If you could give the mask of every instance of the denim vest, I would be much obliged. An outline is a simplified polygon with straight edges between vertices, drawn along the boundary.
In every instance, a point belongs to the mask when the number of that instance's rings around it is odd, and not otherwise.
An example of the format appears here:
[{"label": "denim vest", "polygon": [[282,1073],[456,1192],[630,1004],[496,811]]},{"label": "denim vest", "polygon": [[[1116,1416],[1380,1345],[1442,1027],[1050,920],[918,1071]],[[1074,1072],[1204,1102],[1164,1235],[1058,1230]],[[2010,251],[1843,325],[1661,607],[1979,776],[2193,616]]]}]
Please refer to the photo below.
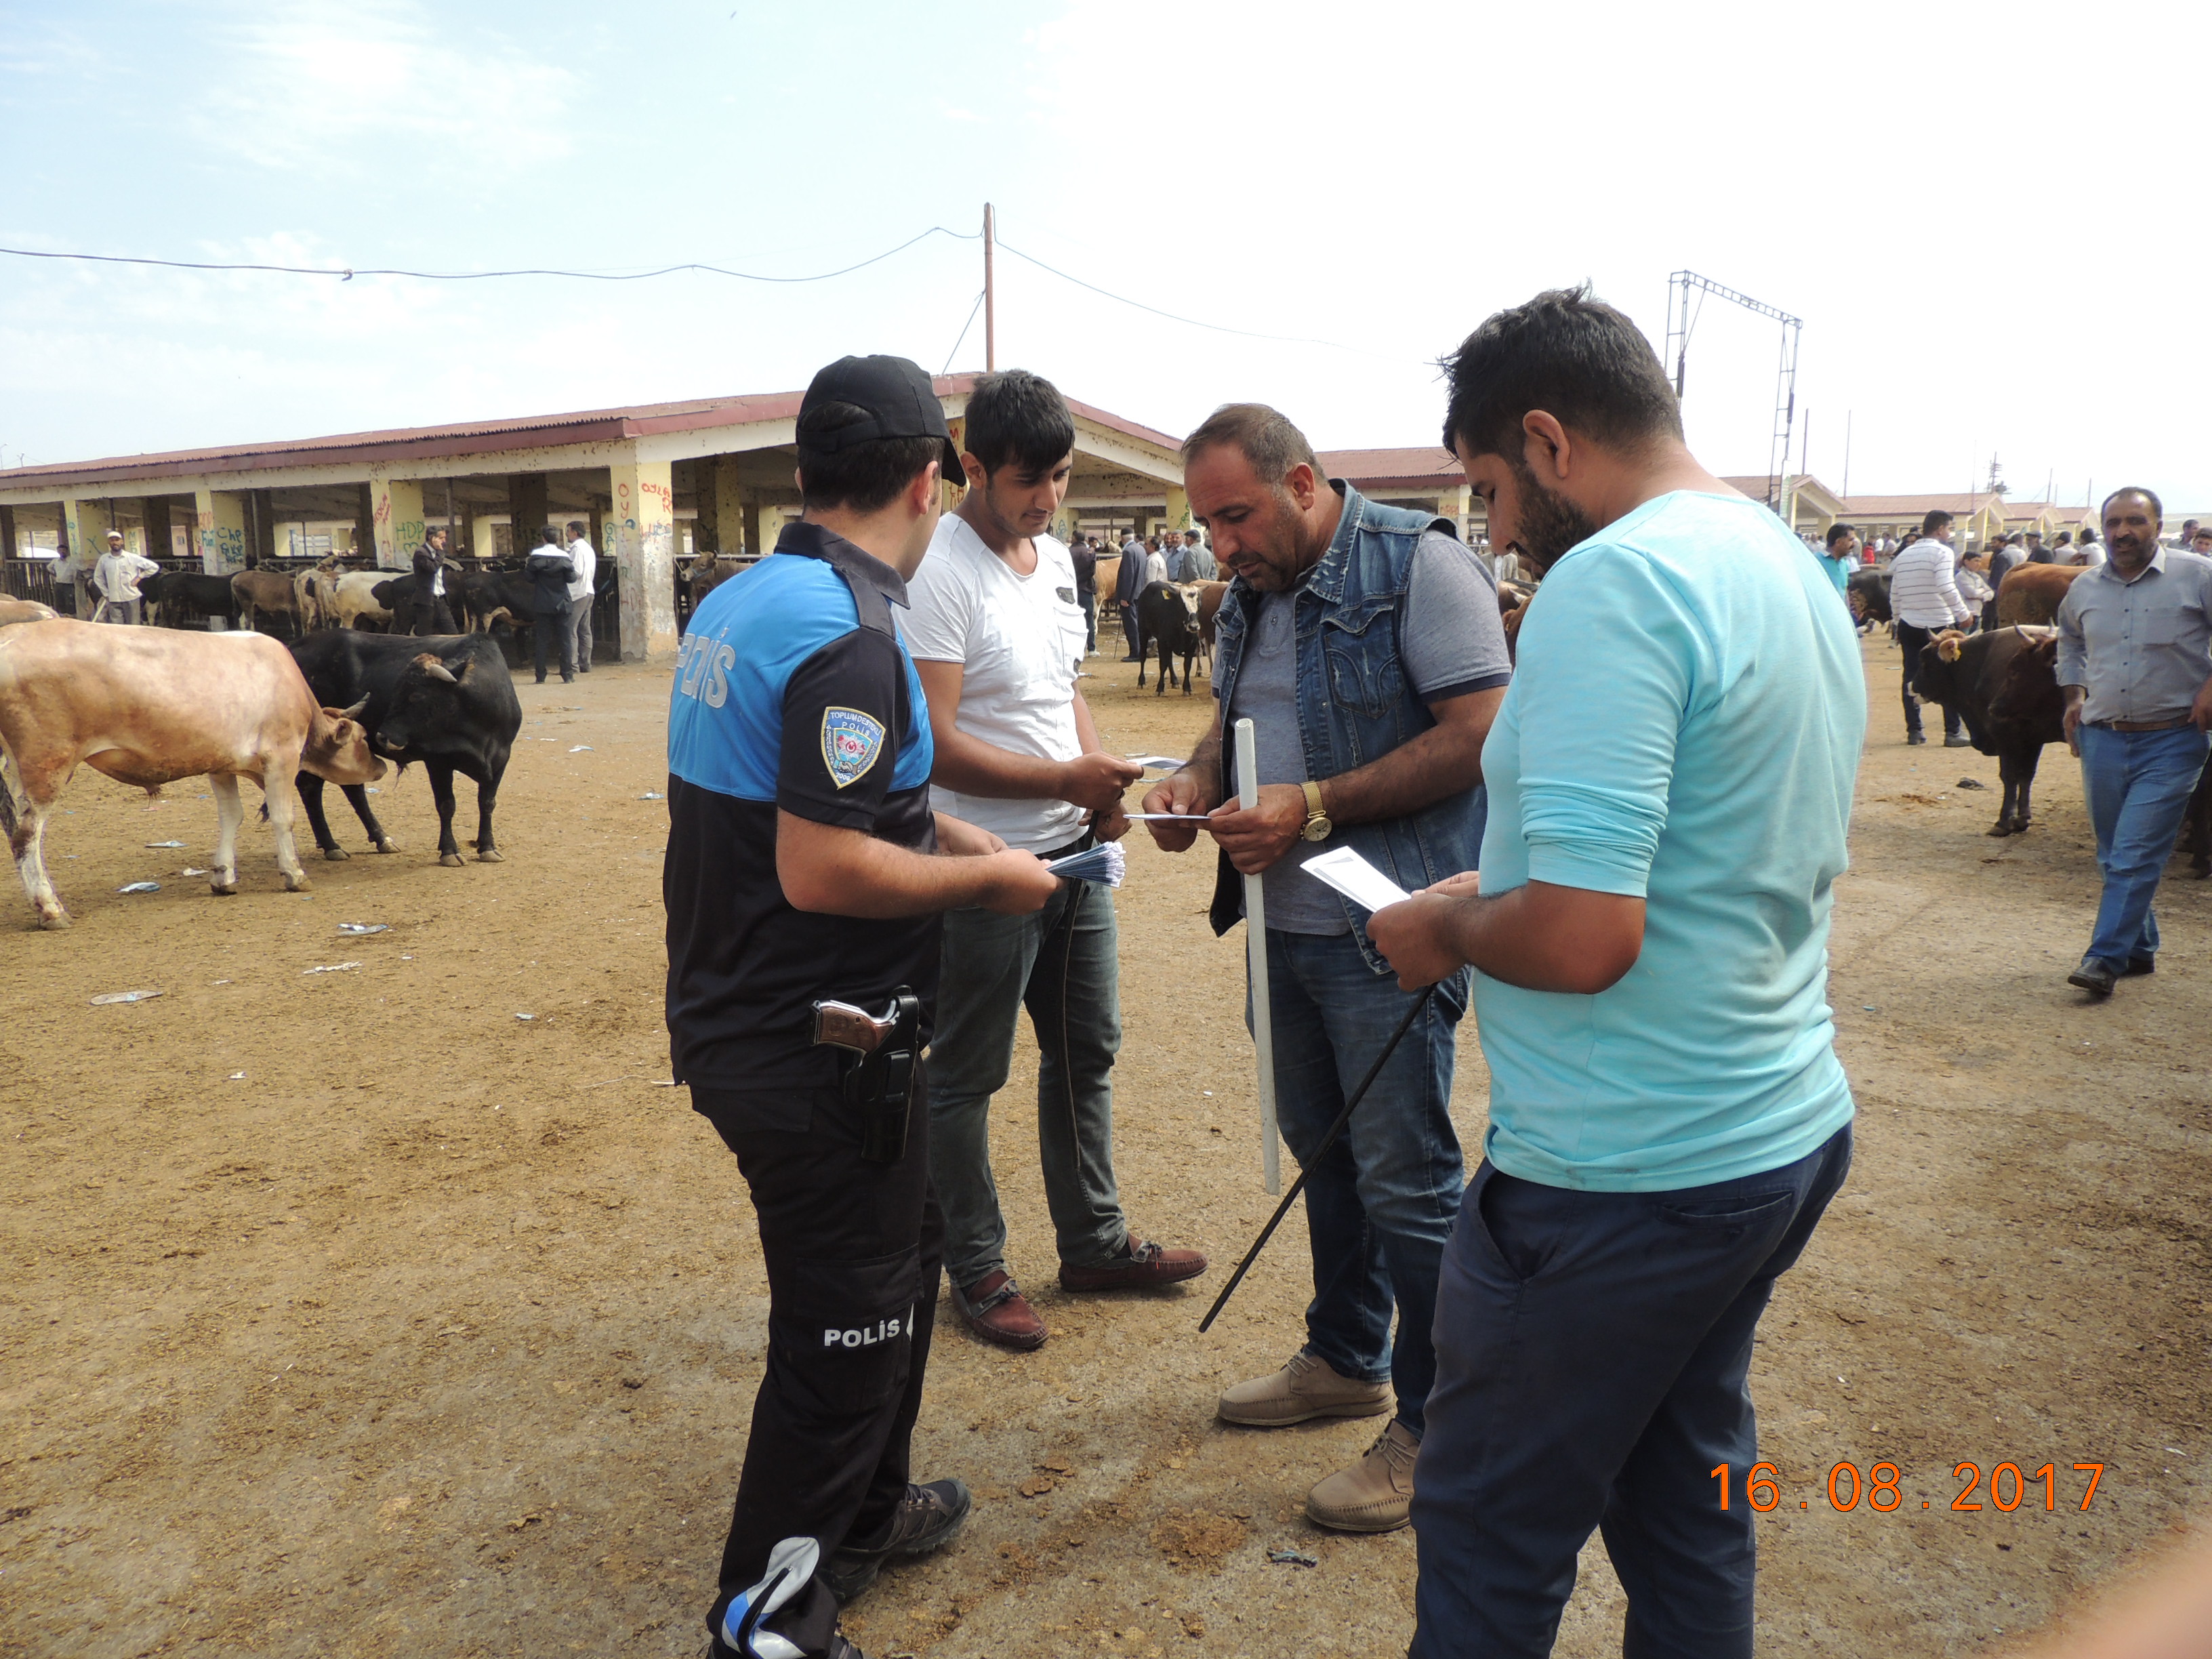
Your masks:
[{"label": "denim vest", "polygon": [[[1412,687],[1401,655],[1399,628],[1417,543],[1430,529],[1456,534],[1450,520],[1369,501],[1346,481],[1331,480],[1344,497],[1340,522],[1331,546],[1296,592],[1294,609],[1297,718],[1308,777],[1317,781],[1364,766],[1437,724]],[[1394,820],[1335,827],[1329,845],[1348,846],[1409,891],[1477,866],[1486,816],[1486,793],[1480,784]],[[1235,797],[1234,732],[1230,714],[1243,649],[1261,595],[1240,578],[1232,581],[1218,617],[1214,681],[1223,726],[1223,799]],[[1243,879],[1223,854],[1210,918],[1217,935],[1225,933],[1243,915]],[[1365,912],[1342,900],[1352,936],[1370,969],[1380,975],[1392,971],[1365,935]]]}]

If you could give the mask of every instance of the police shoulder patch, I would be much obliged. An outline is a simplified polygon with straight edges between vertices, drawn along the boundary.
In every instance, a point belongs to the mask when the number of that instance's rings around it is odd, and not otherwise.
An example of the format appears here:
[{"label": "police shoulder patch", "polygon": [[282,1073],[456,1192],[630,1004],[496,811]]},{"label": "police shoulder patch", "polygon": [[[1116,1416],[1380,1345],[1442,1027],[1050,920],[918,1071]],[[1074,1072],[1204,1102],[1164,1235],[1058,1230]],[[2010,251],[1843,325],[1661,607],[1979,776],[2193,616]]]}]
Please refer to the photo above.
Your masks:
[{"label": "police shoulder patch", "polygon": [[824,709],[821,736],[821,749],[825,765],[836,786],[842,790],[860,780],[870,770],[882,752],[887,728],[866,712],[834,705]]}]

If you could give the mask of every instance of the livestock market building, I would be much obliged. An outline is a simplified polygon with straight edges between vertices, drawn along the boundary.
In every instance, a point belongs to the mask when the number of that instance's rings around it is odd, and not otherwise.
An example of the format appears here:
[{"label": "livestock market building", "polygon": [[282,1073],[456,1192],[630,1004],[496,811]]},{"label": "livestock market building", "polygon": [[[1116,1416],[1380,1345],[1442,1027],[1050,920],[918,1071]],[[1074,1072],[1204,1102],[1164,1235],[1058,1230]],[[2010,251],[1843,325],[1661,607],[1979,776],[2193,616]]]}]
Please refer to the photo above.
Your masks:
[{"label": "livestock market building", "polygon": [[[400,571],[430,527],[448,526],[452,550],[487,558],[533,540],[537,528],[582,520],[614,580],[603,582],[594,627],[604,656],[631,661],[677,650],[676,574],[691,556],[712,551],[746,557],[772,548],[785,519],[797,516],[795,428],[802,392],[787,392],[198,449],[0,471],[0,538],[9,592],[47,599],[53,555],[68,547],[100,550],[109,529],[120,530],[131,550],[221,575],[256,564],[338,556]],[[1142,533],[1189,525],[1176,438],[1072,400],[1077,431],[1074,475],[1056,532]],[[934,384],[957,439],[975,375],[940,376]]]}]

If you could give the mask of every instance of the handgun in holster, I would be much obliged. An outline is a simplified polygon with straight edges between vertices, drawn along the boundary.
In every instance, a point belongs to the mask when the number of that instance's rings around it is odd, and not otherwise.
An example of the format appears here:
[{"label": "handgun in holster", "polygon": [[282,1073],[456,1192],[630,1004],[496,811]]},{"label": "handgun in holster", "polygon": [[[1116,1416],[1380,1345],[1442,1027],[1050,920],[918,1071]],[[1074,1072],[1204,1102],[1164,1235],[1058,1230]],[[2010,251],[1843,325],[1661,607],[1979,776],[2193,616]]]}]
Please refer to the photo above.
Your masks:
[{"label": "handgun in holster", "polygon": [[895,992],[892,1003],[880,1017],[855,1006],[834,1000],[813,1002],[815,1044],[844,1048],[840,1086],[845,1100],[858,1109],[861,1128],[860,1156],[865,1162],[893,1164],[902,1158],[908,1136],[910,1092],[918,1050],[921,1002],[910,988],[902,986]]}]

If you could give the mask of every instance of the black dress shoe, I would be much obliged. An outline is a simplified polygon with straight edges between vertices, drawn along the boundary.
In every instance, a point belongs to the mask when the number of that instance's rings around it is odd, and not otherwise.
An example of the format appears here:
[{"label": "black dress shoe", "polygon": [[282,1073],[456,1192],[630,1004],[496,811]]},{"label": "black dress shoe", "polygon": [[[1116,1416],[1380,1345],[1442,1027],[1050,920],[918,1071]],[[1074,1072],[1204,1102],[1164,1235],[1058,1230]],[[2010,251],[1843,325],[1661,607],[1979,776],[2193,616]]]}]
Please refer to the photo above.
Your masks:
[{"label": "black dress shoe", "polygon": [[841,1605],[849,1602],[874,1583],[884,1561],[892,1557],[927,1553],[951,1541],[963,1527],[973,1504],[971,1496],[963,1482],[951,1479],[923,1485],[910,1485],[887,1529],[878,1540],[865,1544],[848,1542],[834,1553],[821,1576]]},{"label": "black dress shoe", "polygon": [[2155,958],[2152,957],[2136,957],[2130,959],[2121,974],[2122,977],[2147,975],[2155,973]]},{"label": "black dress shoe", "polygon": [[1924,732],[1915,731],[1907,732],[1905,741],[1908,745],[1924,745],[1927,740]]},{"label": "black dress shoe", "polygon": [[1947,734],[1943,745],[1948,748],[1964,748],[1972,746],[1972,739],[1962,734]]},{"label": "black dress shoe", "polygon": [[2068,978],[2068,983],[2102,998],[2111,996],[2118,976],[2110,964],[2093,956],[2085,956],[2077,968]]}]

